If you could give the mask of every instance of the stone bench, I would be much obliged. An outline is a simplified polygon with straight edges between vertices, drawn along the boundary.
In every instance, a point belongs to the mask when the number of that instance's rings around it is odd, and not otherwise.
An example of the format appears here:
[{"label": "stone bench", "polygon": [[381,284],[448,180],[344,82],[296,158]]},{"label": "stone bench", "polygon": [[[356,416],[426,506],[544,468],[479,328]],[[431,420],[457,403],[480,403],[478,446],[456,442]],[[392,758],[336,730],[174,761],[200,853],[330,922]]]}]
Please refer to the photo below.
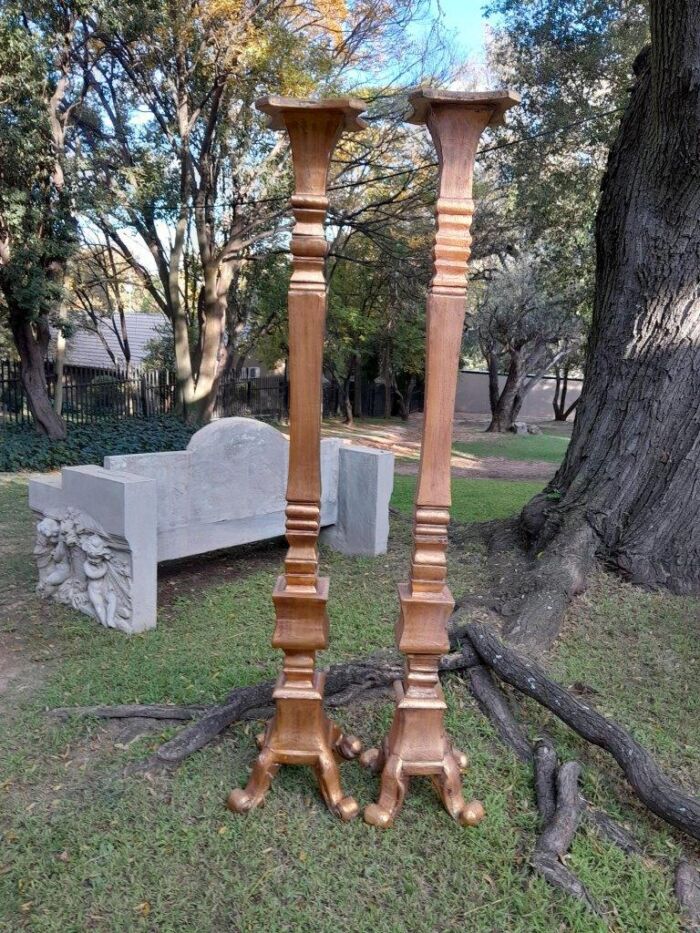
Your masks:
[{"label": "stone bench", "polygon": [[[247,418],[227,418],[214,422],[196,433],[184,451],[105,457],[104,466],[64,467],[60,476],[38,476],[29,481],[29,503],[38,520],[35,553],[39,575],[38,593],[90,615],[102,624],[129,633],[143,632],[156,626],[157,563],[284,535],[289,440],[270,425]],[[386,552],[388,533],[388,507],[393,484],[393,454],[344,444],[336,439],[323,439],[321,446],[322,499],[321,512],[322,539],[342,553],[372,556]]]}]

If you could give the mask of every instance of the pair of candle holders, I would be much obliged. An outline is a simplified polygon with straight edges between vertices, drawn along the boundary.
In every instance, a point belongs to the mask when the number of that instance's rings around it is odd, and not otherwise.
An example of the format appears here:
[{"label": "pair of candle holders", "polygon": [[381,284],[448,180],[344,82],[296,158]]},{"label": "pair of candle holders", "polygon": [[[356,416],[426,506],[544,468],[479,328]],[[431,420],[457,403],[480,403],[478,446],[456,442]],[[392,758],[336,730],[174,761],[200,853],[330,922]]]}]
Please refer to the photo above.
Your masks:
[{"label": "pair of candle holders", "polygon": [[231,791],[228,808],[241,814],[261,805],[281,764],[312,766],[328,809],[346,822],[360,812],[356,800],[342,792],[338,760],[356,758],[381,776],[380,798],[363,811],[366,823],[388,828],[402,807],[411,776],[429,776],[448,813],[462,825],[477,825],[485,815],[480,801],[464,801],[461,776],[467,765],[466,756],[454,748],[444,729],[445,702],[438,675],[439,658],[448,650],[447,621],[455,604],[446,581],[447,530],[450,513],[450,469],[452,422],[465,309],[466,279],[471,239],[473,168],[478,142],[485,127],[503,122],[504,112],[519,100],[513,92],[453,92],[422,88],[409,97],[413,109],[408,121],[427,125],[437,151],[439,170],[434,269],[427,300],[424,427],[416,495],[410,580],[399,586],[400,614],[396,629],[397,646],[405,657],[405,678],[395,683],[396,705],[392,726],[381,747],[362,753],[359,739],[344,734],[323,710],[324,674],[315,668],[315,652],[327,648],[329,578],[319,576],[317,543],[320,527],[320,391],[327,296],[325,276],[327,179],[332,152],[342,133],[363,130],[363,102],[351,98],[314,101],[269,96],[256,103],[274,129],[287,131],[291,144],[295,181],[292,205],[295,222],[291,243],[293,267],[289,291],[290,450],[286,518],[287,557],[273,593],[276,621],[272,644],[284,652],[283,669],[274,689],[276,712],[258,741],[260,750],[246,788]]}]

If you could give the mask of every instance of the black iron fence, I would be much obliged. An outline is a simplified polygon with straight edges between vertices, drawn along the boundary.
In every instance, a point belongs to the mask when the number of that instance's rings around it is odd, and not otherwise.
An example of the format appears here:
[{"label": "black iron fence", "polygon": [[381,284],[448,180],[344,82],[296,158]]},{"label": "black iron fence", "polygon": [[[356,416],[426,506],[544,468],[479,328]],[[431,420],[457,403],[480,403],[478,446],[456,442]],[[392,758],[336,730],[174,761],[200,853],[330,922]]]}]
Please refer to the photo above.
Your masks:
[{"label": "black iron fence", "polygon": [[[106,370],[71,366],[64,369],[62,384],[62,415],[69,424],[93,424],[109,418],[149,417],[174,412],[177,407],[177,383],[174,373],[166,370],[157,371],[134,368]],[[230,374],[219,381],[214,417],[244,415],[272,421],[285,421],[288,415],[289,384],[284,374],[242,379]],[[0,426],[32,423],[32,418],[22,383],[19,365],[13,361],[0,361]],[[354,411],[355,416],[380,417],[397,413],[397,402],[394,392],[391,398],[391,411],[386,414],[384,386],[373,383],[362,384],[361,411]],[[342,414],[343,403],[342,392],[337,384],[324,382],[322,390],[323,414],[326,418]],[[55,400],[57,384],[55,368],[47,361],[46,376],[50,399]],[[422,409],[422,394],[414,391],[410,405],[410,411]]]}]

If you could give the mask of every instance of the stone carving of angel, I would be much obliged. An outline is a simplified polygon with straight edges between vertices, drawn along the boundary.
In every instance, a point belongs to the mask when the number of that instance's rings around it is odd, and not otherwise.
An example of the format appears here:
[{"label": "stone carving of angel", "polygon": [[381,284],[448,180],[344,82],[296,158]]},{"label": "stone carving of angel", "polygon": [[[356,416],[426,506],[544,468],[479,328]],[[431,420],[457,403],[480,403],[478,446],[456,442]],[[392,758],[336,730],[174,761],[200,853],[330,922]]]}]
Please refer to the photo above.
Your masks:
[{"label": "stone carving of angel", "polygon": [[94,615],[102,625],[127,632],[131,632],[130,619],[129,578],[128,569],[122,562],[114,558],[109,547],[99,534],[87,534],[80,537],[80,545],[85,557],[83,568],[87,582],[87,596]]},{"label": "stone carving of angel", "polygon": [[54,594],[71,576],[71,561],[69,551],[61,537],[61,527],[59,521],[49,517],[45,517],[37,525],[37,538],[35,547],[33,552],[36,559],[39,573],[39,583],[36,591],[41,595],[48,597]]}]

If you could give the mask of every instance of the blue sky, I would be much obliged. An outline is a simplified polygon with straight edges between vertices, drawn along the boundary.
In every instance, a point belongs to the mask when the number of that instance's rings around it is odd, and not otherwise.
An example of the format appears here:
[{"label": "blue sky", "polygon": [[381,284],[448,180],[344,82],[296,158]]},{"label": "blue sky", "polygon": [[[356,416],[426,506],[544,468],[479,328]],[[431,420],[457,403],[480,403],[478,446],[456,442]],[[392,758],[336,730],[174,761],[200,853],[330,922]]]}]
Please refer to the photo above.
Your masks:
[{"label": "blue sky", "polygon": [[[486,22],[481,11],[486,0],[439,0],[439,5],[442,10],[447,27],[455,32],[456,38],[464,51],[471,57],[482,59],[484,44],[484,26]],[[433,0],[434,6],[438,7],[438,0]]]}]

